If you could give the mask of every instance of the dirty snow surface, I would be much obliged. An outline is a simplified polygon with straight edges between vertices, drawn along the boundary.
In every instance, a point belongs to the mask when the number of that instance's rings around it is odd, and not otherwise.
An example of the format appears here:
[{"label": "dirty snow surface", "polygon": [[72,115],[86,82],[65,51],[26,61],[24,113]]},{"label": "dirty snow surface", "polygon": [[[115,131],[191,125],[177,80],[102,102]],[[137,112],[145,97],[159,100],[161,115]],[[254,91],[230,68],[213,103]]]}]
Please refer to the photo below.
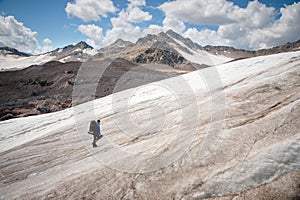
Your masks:
[{"label": "dirty snow surface", "polygon": [[38,65],[43,64],[52,60],[54,57],[47,54],[41,54],[41,55],[25,57],[6,56],[0,56],[0,71],[8,71],[24,69],[32,65]]},{"label": "dirty snow surface", "polygon": [[[0,199],[81,199],[85,197],[89,199],[198,199],[235,194],[271,183],[279,178],[300,171],[300,52],[293,52],[242,60],[213,67],[116,93],[107,97],[88,102],[60,112],[0,122]],[[81,98],[88,98],[93,91],[85,81],[90,77],[83,73],[74,89],[74,102]],[[98,148],[92,148],[92,136],[87,133],[90,120],[101,118],[101,127],[104,137],[97,142]],[[298,190],[292,189],[281,192],[288,199],[296,196]],[[295,184],[290,179],[284,187]],[[279,184],[276,189],[283,187]]]}]

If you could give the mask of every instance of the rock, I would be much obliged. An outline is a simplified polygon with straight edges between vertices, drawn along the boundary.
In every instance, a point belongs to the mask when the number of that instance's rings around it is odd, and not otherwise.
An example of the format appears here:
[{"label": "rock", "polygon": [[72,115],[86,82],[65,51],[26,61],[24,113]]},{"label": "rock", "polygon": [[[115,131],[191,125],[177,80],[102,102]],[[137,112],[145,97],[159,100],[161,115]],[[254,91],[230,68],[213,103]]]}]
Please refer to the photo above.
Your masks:
[{"label": "rock", "polygon": [[153,48],[149,48],[143,53],[137,56],[133,61],[139,63],[149,63],[162,64],[166,64],[173,67],[180,64],[187,63],[188,63],[186,59],[180,55],[178,53],[165,50],[157,49]]},{"label": "rock", "polygon": [[51,111],[52,110],[48,107],[39,107],[36,109],[42,113],[50,113]]},{"label": "rock", "polygon": [[15,115],[11,113],[6,113],[8,114],[3,114],[5,115],[0,117],[0,121],[8,120],[16,117],[15,116]]},{"label": "rock", "polygon": [[75,82],[74,79],[69,80],[67,81],[69,85],[73,86]]}]

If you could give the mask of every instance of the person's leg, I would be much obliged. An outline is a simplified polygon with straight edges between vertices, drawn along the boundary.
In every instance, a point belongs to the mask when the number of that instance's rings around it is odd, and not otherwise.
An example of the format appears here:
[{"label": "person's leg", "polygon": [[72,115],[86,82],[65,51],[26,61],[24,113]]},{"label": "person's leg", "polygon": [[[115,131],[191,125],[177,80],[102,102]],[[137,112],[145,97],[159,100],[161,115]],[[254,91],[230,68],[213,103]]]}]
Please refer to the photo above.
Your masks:
[{"label": "person's leg", "polygon": [[97,135],[97,139],[100,139],[101,137],[100,130],[98,130]]},{"label": "person's leg", "polygon": [[93,144],[92,142],[93,147],[97,147],[96,142],[97,139],[95,135],[93,135]]}]

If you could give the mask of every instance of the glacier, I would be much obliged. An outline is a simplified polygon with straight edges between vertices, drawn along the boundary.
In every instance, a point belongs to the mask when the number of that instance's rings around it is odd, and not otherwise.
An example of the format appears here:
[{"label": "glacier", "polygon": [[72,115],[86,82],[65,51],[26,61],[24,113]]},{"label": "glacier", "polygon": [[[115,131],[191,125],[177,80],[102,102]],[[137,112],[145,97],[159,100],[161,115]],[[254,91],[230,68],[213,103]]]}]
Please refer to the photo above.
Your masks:
[{"label": "glacier", "polygon": [[[20,199],[54,198],[59,199],[72,198],[121,199],[199,199],[240,193],[271,182],[281,177],[300,170],[300,69],[300,51],[241,60],[199,70],[187,74],[127,90],[85,103],[63,111],[37,116],[16,119],[0,122],[0,167],[1,171],[0,194],[5,199]],[[87,133],[89,121],[101,118],[103,138],[99,140],[97,148],[92,148],[92,138]],[[73,89],[80,93],[82,86]]]}]

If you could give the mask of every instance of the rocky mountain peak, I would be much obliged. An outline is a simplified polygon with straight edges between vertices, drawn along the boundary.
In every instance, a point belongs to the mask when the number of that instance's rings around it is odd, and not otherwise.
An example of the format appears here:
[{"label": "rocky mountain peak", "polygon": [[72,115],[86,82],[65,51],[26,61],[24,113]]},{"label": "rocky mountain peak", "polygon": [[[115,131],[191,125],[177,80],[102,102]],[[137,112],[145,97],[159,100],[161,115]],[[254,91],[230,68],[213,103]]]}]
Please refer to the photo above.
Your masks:
[{"label": "rocky mountain peak", "polygon": [[141,46],[145,45],[149,47],[156,48],[171,50],[173,51],[174,47],[174,45],[186,52],[190,53],[187,49],[186,47],[196,50],[203,50],[203,48],[199,45],[195,43],[190,39],[189,38],[185,38],[181,35],[177,33],[170,29],[166,32],[161,32],[157,35],[149,34],[144,37],[139,39],[137,42],[138,45]]},{"label": "rocky mountain peak", "polygon": [[121,54],[124,50],[124,49],[132,47],[134,44],[128,41],[125,41],[121,39],[117,39],[115,42],[108,46],[104,47],[99,50],[100,53],[105,54],[112,57],[115,55],[117,55]]},{"label": "rocky mountain peak", "polygon": [[185,38],[181,35],[177,33],[171,29],[169,29],[166,33],[169,37],[173,38],[183,43],[190,48],[194,49],[203,50],[203,48],[199,45],[198,44],[193,42],[190,38]]},{"label": "rocky mountain peak", "polygon": [[140,48],[154,48],[167,50],[172,51],[174,51],[172,44],[174,44],[174,40],[164,32],[162,32],[156,35],[152,34],[150,34],[146,35],[145,37],[141,38],[136,42],[136,46]]},{"label": "rocky mountain peak", "polygon": [[63,48],[59,48],[51,52],[50,51],[50,56],[55,56],[55,60],[57,60],[61,62],[82,61],[83,62],[87,60],[96,54],[97,54],[97,52],[93,47],[89,45],[85,42],[82,41],[74,45],[69,45]]},{"label": "rocky mountain peak", "polygon": [[89,45],[85,42],[83,41],[81,41],[74,46],[74,47],[82,49],[93,49],[93,47]]},{"label": "rocky mountain peak", "polygon": [[[80,41],[80,42],[74,45],[73,44],[71,45],[66,46],[63,48],[61,49],[64,51],[66,51],[78,49],[84,50],[85,49],[93,49],[93,47],[92,47],[85,42],[84,41]],[[59,50],[58,48],[57,50]]]},{"label": "rocky mountain peak", "polygon": [[133,45],[133,43],[128,41],[125,41],[121,39],[117,39],[112,45],[109,46],[112,47],[114,46],[122,48],[124,47],[127,47],[131,45]]},{"label": "rocky mountain peak", "polygon": [[175,38],[184,38],[182,36],[171,29],[169,29],[166,33],[166,34]]},{"label": "rocky mountain peak", "polygon": [[153,34],[147,34],[145,37],[139,38],[137,42],[135,43],[138,44],[143,44],[148,43],[155,40],[155,38],[156,40],[158,36]]}]

